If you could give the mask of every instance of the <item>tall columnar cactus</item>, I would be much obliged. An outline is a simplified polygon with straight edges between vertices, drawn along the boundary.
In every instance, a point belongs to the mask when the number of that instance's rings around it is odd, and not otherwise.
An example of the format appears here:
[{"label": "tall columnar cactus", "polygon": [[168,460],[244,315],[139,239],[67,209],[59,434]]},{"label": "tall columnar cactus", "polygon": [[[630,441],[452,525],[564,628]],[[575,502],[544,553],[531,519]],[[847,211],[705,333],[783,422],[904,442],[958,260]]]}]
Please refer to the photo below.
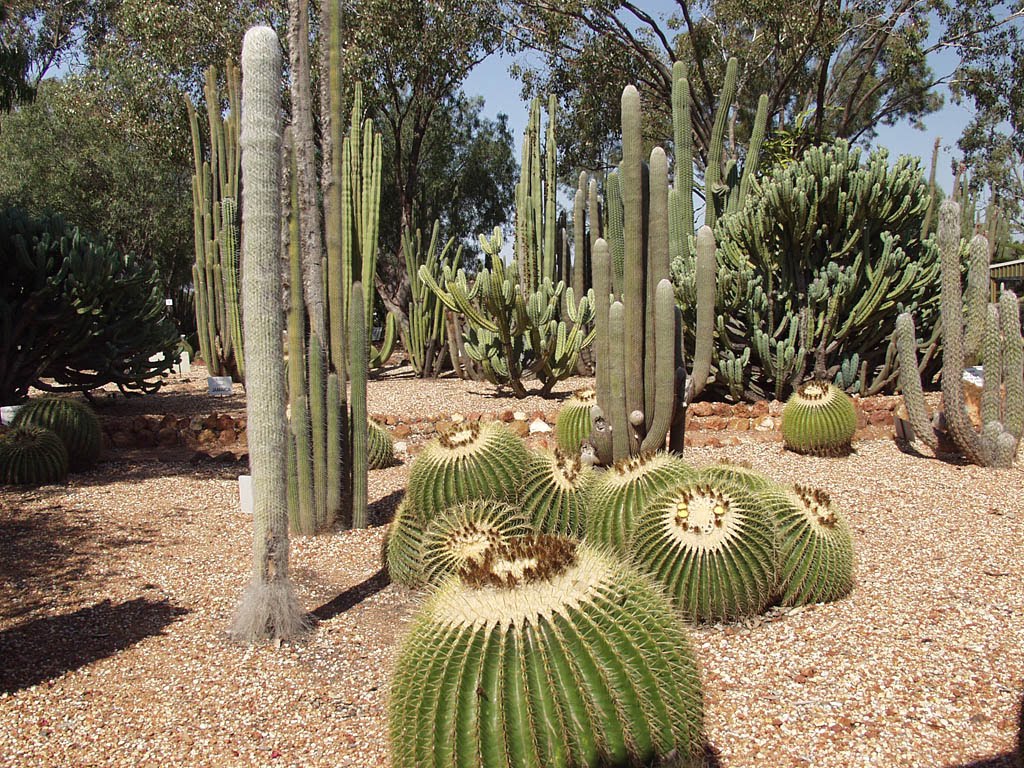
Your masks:
[{"label": "tall columnar cactus", "polygon": [[281,352],[283,317],[279,266],[280,230],[280,179],[281,137],[280,114],[281,51],[276,34],[269,27],[255,27],[245,34],[242,56],[242,176],[246,191],[246,205],[243,214],[244,271],[242,277],[243,308],[245,312],[244,343],[251,365],[247,385],[247,417],[254,502],[253,575],[229,630],[234,638],[248,642],[267,637],[282,639],[292,637],[305,627],[305,618],[289,578],[287,488],[287,437],[285,372]]},{"label": "tall columnar cactus", "polygon": [[212,375],[231,375],[244,380],[244,362],[239,287],[240,270],[238,257],[239,237],[238,204],[240,197],[240,149],[239,138],[240,86],[238,71],[229,60],[225,75],[228,105],[227,114],[223,112],[217,70],[213,66],[207,70],[204,89],[209,140],[209,157],[204,153],[198,114],[190,99],[186,99],[191,130],[195,168],[192,179],[195,253],[193,280],[200,352]]},{"label": "tall columnar cactus", "polygon": [[593,317],[593,294],[577,297],[573,288],[557,276],[558,226],[555,210],[555,180],[554,99],[549,105],[549,119],[543,165],[541,160],[540,103],[535,100],[524,140],[520,180],[516,192],[515,256],[510,266],[502,263],[502,235],[497,227],[492,237],[479,236],[489,266],[478,273],[471,287],[464,271],[444,266],[440,281],[421,266],[420,277],[450,310],[461,314],[466,321],[465,350],[488,380],[499,386],[508,386],[517,398],[528,396],[522,379],[533,374],[541,384],[540,396],[547,396],[557,382],[576,373],[580,353],[593,339],[593,332],[588,330]]},{"label": "tall columnar cactus", "polygon": [[422,610],[400,651],[391,688],[389,722],[392,764],[396,768],[542,766],[621,766],[694,764],[703,750],[703,719],[699,676],[689,640],[659,591],[631,567],[583,544],[553,537],[522,538],[490,551],[484,560],[465,569],[461,577],[445,581]]},{"label": "tall columnar cactus", "polygon": [[[943,350],[942,384],[944,413],[949,435],[968,460],[978,465],[1007,468],[1013,465],[1024,427],[1024,378],[1020,310],[1016,296],[1011,292],[1004,292],[997,303],[987,303],[985,290],[968,290],[968,305],[965,310],[961,288],[961,207],[953,200],[945,200],[939,210],[938,238],[942,269],[941,296],[941,319]],[[895,336],[900,356],[899,377],[910,422],[917,437],[934,450],[938,448],[938,440],[929,419],[917,368],[916,335],[912,314],[903,312],[898,319]],[[967,355],[967,339],[978,333],[976,326],[983,322],[981,357],[984,373],[984,389],[981,401],[981,431],[976,431],[967,412],[962,377]],[[987,261],[989,250],[985,236],[978,234],[970,242],[971,260]]]},{"label": "tall columnar cactus", "polygon": [[434,222],[429,241],[424,251],[422,233],[417,229],[414,238],[410,230],[406,230],[403,236],[403,251],[406,261],[411,293],[408,315],[409,328],[406,336],[407,352],[412,368],[419,377],[434,378],[441,373],[451,346],[447,341],[447,327],[445,321],[445,307],[436,294],[419,275],[419,269],[424,268],[436,282],[442,279],[442,269],[445,265],[454,270],[458,269],[462,251],[461,247],[454,248],[456,238],[450,238],[443,246],[439,245],[440,220]]},{"label": "tall columnar cactus", "polygon": [[[663,449],[671,430],[671,448],[682,451],[685,407],[703,388],[710,366],[712,328],[710,322],[700,324],[693,377],[687,382],[680,318],[669,273],[669,244],[668,167],[666,153],[658,146],[651,152],[649,174],[641,157],[641,112],[639,92],[629,85],[622,96],[623,158],[619,171],[623,205],[623,263],[621,295],[615,291],[616,271],[608,244],[603,239],[596,242],[593,259],[597,344],[597,406],[594,410],[591,439],[600,462],[607,464],[628,456]],[[701,297],[714,296],[714,236],[709,228],[703,227],[696,240]]]}]

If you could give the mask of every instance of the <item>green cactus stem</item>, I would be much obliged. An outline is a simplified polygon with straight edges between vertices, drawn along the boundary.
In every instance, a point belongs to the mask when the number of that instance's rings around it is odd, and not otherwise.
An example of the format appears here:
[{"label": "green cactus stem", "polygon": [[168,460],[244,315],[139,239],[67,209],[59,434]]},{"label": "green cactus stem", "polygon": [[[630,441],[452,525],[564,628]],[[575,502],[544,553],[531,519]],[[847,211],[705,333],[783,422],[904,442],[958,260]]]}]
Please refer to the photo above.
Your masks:
[{"label": "green cactus stem", "polygon": [[350,344],[349,371],[351,387],[351,487],[352,527],[363,528],[368,525],[368,475],[367,460],[368,422],[366,393],[369,358],[369,343],[366,332],[362,284],[358,282],[352,284],[349,328]]},{"label": "green cactus stem", "polygon": [[579,453],[582,444],[589,439],[591,431],[591,422],[590,413],[591,409],[597,402],[595,389],[585,388],[574,392],[559,411],[556,419],[555,430],[556,439],[559,449],[567,453]]},{"label": "green cactus stem", "polygon": [[386,427],[372,419],[368,422],[367,443],[367,466],[369,470],[387,468],[395,464],[394,447],[394,441]]},{"label": "green cactus stem", "polygon": [[69,465],[68,453],[63,441],[54,431],[32,424],[23,424],[12,428],[0,435],[0,485],[39,485],[63,482],[67,476]]},{"label": "green cactus stem", "polygon": [[383,562],[392,582],[408,587],[415,587],[424,584],[422,551],[424,530],[425,526],[411,508],[405,496],[396,509],[393,519],[388,527],[383,544]]},{"label": "green cactus stem", "polygon": [[541,536],[517,539],[503,547],[490,549],[486,557],[443,584],[430,598],[404,642],[396,664],[390,699],[389,724],[392,764],[395,768],[537,766],[592,768],[604,766],[695,764],[704,748],[700,680],[689,641],[663,597],[646,578],[607,554],[567,539]]}]

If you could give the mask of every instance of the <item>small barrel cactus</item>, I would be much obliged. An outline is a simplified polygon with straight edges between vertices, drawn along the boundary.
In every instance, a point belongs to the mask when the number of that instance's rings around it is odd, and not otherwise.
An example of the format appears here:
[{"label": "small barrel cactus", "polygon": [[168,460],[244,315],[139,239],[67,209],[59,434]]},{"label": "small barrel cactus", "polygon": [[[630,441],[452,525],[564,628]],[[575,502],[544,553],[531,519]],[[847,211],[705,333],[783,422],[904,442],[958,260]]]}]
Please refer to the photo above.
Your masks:
[{"label": "small barrel cactus", "polygon": [[423,583],[422,566],[422,545],[424,526],[413,513],[406,496],[399,505],[387,530],[383,545],[383,560],[392,582],[406,586],[415,586]]},{"label": "small barrel cactus", "polygon": [[592,426],[591,419],[591,408],[597,404],[596,394],[593,389],[586,388],[575,391],[573,395],[560,410],[556,418],[555,435],[558,447],[564,452],[578,454],[582,443],[589,438]]},{"label": "small barrel cactus", "polygon": [[528,518],[510,505],[500,502],[477,500],[456,505],[441,513],[429,523],[423,536],[422,553],[422,572],[425,582],[438,583],[446,576],[456,572],[471,562],[482,560],[489,549],[505,543],[512,538],[535,533]]},{"label": "small barrel cactus", "polygon": [[665,599],[648,579],[608,554],[569,539],[541,535],[510,540],[443,583],[427,603],[402,646],[393,677],[388,718],[393,768],[504,768],[514,766],[575,766],[579,768],[694,762],[704,749],[702,701],[699,676],[688,639]]},{"label": "small barrel cactus", "polygon": [[609,546],[623,555],[627,555],[636,517],[649,498],[681,479],[692,477],[695,472],[678,455],[659,452],[621,459],[598,475],[590,490],[590,507],[586,523],[586,538],[591,545]]},{"label": "small barrel cactus", "polygon": [[426,522],[442,510],[457,503],[477,499],[492,499],[500,501],[513,501],[527,460],[527,451],[521,439],[499,422],[480,423],[472,422],[457,425],[441,434],[425,446],[412,463],[409,474],[407,496],[421,521]]},{"label": "small barrel cactus", "polygon": [[13,426],[33,425],[51,430],[58,435],[67,450],[70,470],[80,470],[89,468],[97,461],[102,449],[102,431],[100,422],[94,411],[86,404],[78,400],[66,397],[42,397],[30,400],[19,409],[13,421]]},{"label": "small barrel cactus", "polygon": [[367,444],[367,461],[368,469],[380,469],[390,467],[395,463],[394,454],[394,442],[389,431],[382,425],[370,419],[368,423]]},{"label": "small barrel cactus", "polygon": [[699,478],[713,483],[723,481],[739,485],[753,491],[758,492],[776,487],[776,483],[751,467],[741,464],[724,462],[700,469]]},{"label": "small barrel cactus", "polygon": [[683,479],[653,499],[639,512],[632,547],[633,561],[665,587],[667,593],[684,616],[691,621],[730,621],[757,614],[764,610],[775,593],[776,580],[774,519],[762,507],[756,494],[740,486],[723,482],[709,482],[698,479]]},{"label": "small barrel cactus", "polygon": [[36,485],[63,482],[68,472],[69,464],[68,452],[59,436],[50,429],[28,424],[13,427],[0,435],[0,484]]},{"label": "small barrel cactus", "polygon": [[568,453],[558,449],[554,451],[542,449],[532,452],[524,472],[523,484],[519,493],[519,506],[531,521],[538,532],[581,538],[585,530],[588,491],[596,476],[594,469],[583,462],[578,452]]},{"label": "small barrel cactus", "polygon": [[831,383],[820,379],[812,379],[798,387],[783,409],[781,428],[785,448],[794,452],[819,456],[841,456],[849,454],[857,423],[856,409],[852,400],[847,394]]},{"label": "small barrel cactus", "polygon": [[827,492],[797,485],[762,493],[759,498],[776,520],[777,561],[779,568],[779,591],[783,605],[793,605],[833,601],[851,592],[854,579],[854,551],[851,530],[845,518],[834,506]]}]

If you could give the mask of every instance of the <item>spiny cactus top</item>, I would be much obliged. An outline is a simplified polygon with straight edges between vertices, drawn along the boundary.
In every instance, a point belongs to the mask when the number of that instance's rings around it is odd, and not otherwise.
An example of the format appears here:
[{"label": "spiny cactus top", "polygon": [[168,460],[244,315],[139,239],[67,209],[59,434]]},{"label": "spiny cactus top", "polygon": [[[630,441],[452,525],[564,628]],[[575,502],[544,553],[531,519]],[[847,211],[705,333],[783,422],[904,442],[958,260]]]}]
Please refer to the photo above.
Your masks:
[{"label": "spiny cactus top", "polygon": [[483,560],[489,550],[502,545],[514,537],[526,535],[534,532],[528,518],[512,506],[499,502],[477,500],[463,503],[447,509],[429,523],[423,536],[422,553],[422,571],[425,581],[433,583],[439,582],[446,576],[472,564]]},{"label": "spiny cactus top", "polygon": [[395,768],[469,766],[475,767],[648,765],[673,756],[678,759],[698,754],[702,747],[702,707],[699,677],[687,638],[664,598],[644,576],[606,554],[562,537],[534,536],[510,540],[444,583],[428,602],[403,645],[394,674],[390,710],[392,764]]},{"label": "spiny cactus top", "polygon": [[696,621],[734,620],[759,613],[766,608],[774,593],[776,578],[774,551],[774,520],[763,508],[755,494],[737,485],[726,483],[684,479],[658,496],[639,511],[632,547],[634,562],[661,582],[676,605],[688,619]]},{"label": "spiny cactus top", "polygon": [[498,422],[481,423],[471,422],[456,425],[426,445],[413,462],[409,474],[407,494],[414,511],[424,522],[452,504],[475,499],[514,500],[527,457],[526,449],[520,438]]},{"label": "spiny cactus top", "polygon": [[781,428],[785,447],[795,452],[821,456],[839,456],[848,454],[851,449],[851,442],[857,426],[857,414],[852,399],[844,392],[829,382],[815,378],[801,385],[790,398],[783,411]]},{"label": "spiny cactus top", "polygon": [[532,452],[524,472],[523,484],[519,494],[519,503],[523,511],[533,523],[539,532],[578,537],[584,534],[589,489],[596,476],[595,470],[583,460],[578,452],[567,453],[558,448],[554,451],[544,449]]}]

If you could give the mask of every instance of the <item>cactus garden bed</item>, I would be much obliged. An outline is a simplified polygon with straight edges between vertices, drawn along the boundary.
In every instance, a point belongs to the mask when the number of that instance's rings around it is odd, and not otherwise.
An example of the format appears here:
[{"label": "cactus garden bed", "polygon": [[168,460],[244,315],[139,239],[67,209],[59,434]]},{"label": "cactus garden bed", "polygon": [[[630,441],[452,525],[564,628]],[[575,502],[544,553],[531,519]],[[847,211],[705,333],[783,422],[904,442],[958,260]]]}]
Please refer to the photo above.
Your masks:
[{"label": "cactus garden bed", "polygon": [[[165,440],[108,449],[100,464],[60,485],[0,489],[0,748],[6,765],[173,765],[370,766],[387,765],[386,704],[393,655],[423,596],[388,583],[379,558],[384,531],[406,485],[409,461],[370,474],[371,528],[292,541],[293,576],[301,601],[319,620],[307,640],[283,647],[231,645],[224,632],[249,573],[252,522],[238,510],[236,476],[245,470],[239,449],[211,462],[165,432]],[[775,478],[825,488],[848,514],[856,543],[856,586],[849,597],[830,604],[771,610],[755,620],[690,628],[703,682],[708,740],[719,766],[1011,766],[1024,676],[1023,469],[995,470],[907,455],[892,442],[883,399],[863,411],[853,456],[819,459],[785,452],[771,430],[755,428],[776,411],[739,413],[711,403],[696,409],[685,460],[699,467],[723,459],[748,462]],[[401,438],[413,454],[438,422],[457,414],[529,424],[556,411],[555,402],[497,398],[489,385],[455,381],[417,382],[393,372],[369,383],[369,409],[410,430]],[[155,395],[103,404],[98,411],[106,423],[205,419],[213,413],[241,416],[245,397],[207,398],[201,370]],[[535,431],[529,441],[547,440],[547,432]]]}]

